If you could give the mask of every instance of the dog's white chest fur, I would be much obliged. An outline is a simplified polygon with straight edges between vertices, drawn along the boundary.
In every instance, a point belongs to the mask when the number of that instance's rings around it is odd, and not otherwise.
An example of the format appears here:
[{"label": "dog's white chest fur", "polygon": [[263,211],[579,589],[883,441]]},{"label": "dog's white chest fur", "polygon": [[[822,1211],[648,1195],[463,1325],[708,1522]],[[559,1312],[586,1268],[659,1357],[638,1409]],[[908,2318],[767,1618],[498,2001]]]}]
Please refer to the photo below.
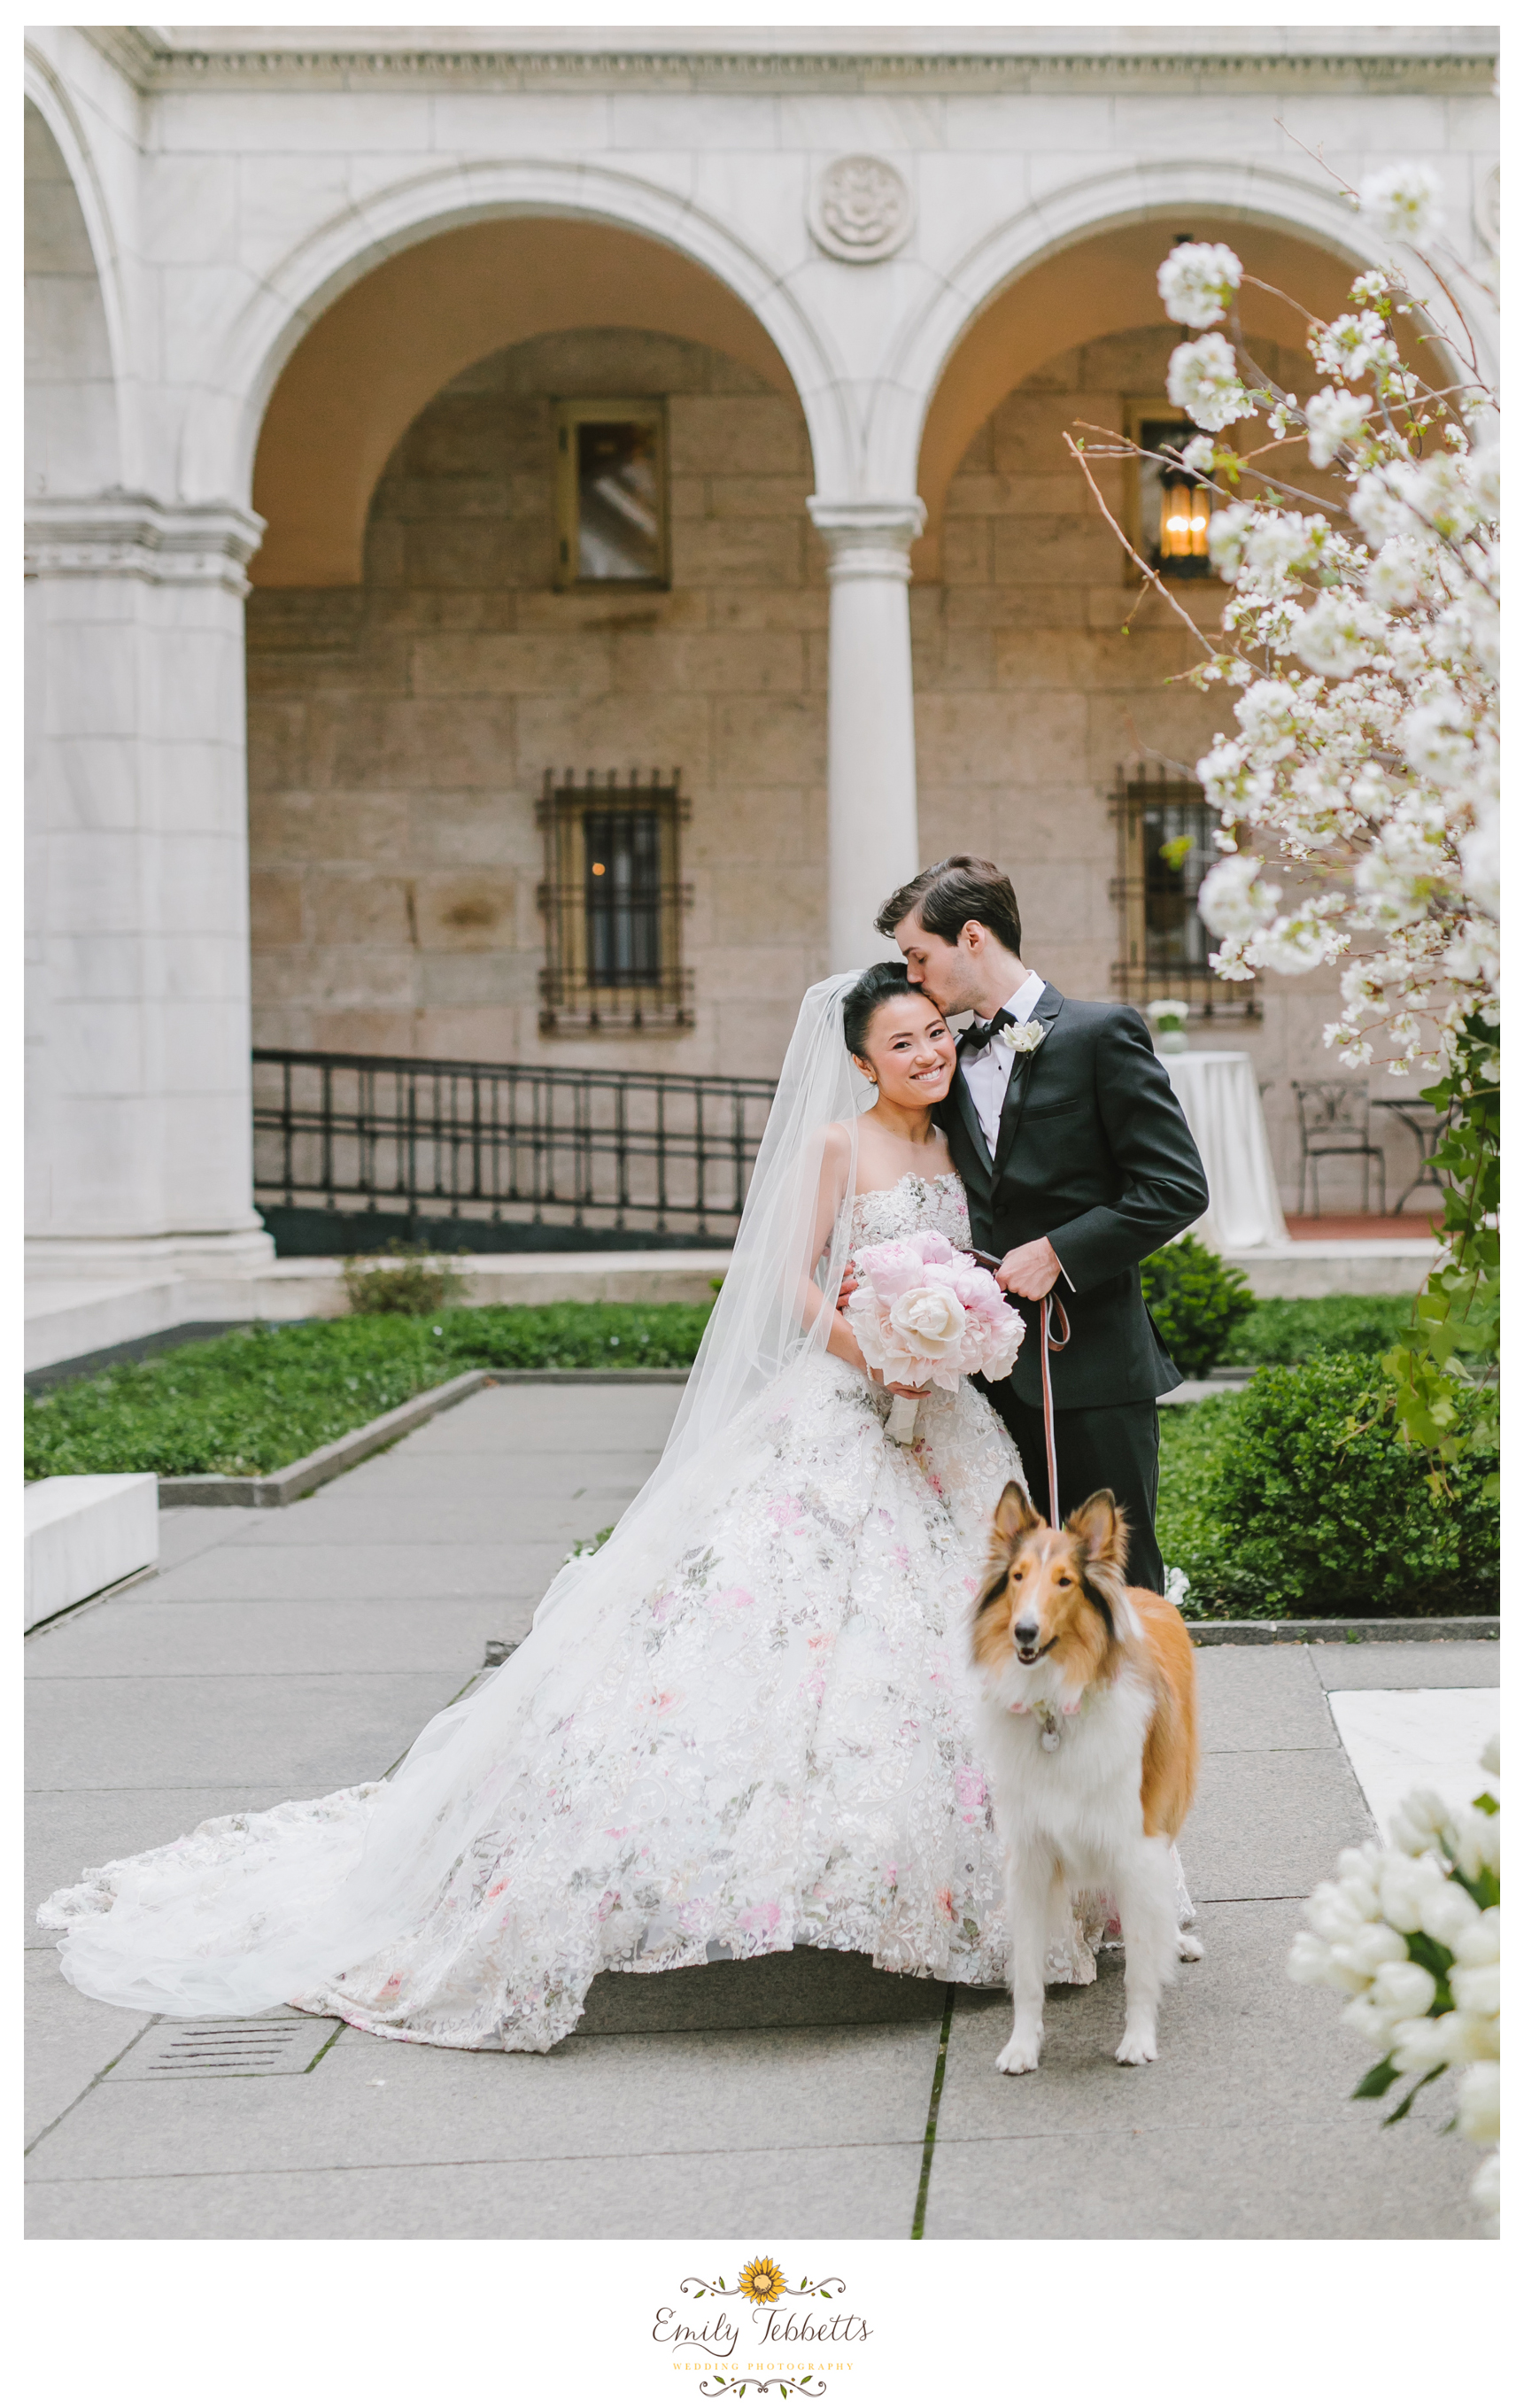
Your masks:
[{"label": "dog's white chest fur", "polygon": [[[1114,1863],[1119,1842],[1142,1839],[1141,1764],[1153,1706],[1148,1686],[1129,1668],[1110,1686],[1087,1692],[1077,1713],[1066,1714],[1049,1698],[1045,1680],[1021,1681],[1028,1694],[1014,1700],[1028,1710],[1014,1713],[1001,1698],[986,1698],[983,1711],[986,1751],[1006,1846],[1044,1848],[1059,1860],[1071,1887],[1102,1886]],[[1054,1731],[1058,1743],[1043,1742]]]}]

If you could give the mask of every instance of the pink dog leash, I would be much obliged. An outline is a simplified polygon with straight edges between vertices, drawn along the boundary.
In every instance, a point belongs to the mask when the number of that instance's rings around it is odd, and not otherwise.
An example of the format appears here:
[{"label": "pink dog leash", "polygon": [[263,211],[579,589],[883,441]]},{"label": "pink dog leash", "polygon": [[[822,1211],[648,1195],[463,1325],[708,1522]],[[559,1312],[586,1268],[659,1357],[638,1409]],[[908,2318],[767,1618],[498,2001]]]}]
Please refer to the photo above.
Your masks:
[{"label": "pink dog leash", "polygon": [[[1058,1526],[1059,1512],[1054,1409],[1051,1376],[1051,1355],[1066,1347],[1071,1334],[1063,1300],[1049,1294],[1042,1298],[1042,1337],[1041,1360],[1045,1448],[1049,1492],[1049,1521],[1056,1529]],[[1062,1335],[1054,1336],[1049,1307],[1056,1310]]]}]

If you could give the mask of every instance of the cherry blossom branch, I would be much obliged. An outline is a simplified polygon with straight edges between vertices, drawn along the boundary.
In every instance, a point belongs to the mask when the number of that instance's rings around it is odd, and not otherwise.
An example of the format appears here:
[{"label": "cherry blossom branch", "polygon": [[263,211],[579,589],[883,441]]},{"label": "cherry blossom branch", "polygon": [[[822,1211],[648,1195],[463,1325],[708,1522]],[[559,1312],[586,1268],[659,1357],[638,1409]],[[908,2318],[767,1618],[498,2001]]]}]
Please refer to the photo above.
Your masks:
[{"label": "cherry blossom branch", "polygon": [[1139,554],[1108,508],[1091,473],[1082,446],[1077,445],[1066,429],[1062,438],[1085,477],[1099,509],[1126,552],[1168,606],[1189,630],[1210,659],[1215,657],[1213,648],[1156,572]]}]

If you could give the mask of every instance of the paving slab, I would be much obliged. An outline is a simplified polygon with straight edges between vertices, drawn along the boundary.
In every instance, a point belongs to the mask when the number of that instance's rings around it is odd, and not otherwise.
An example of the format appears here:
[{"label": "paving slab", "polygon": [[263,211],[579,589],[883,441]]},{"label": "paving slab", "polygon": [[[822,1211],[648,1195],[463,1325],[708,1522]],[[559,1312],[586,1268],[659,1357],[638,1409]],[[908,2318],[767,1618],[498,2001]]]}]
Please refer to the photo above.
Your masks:
[{"label": "paving slab", "polygon": [[453,1511],[456,1501],[480,1498],[536,1500],[548,1495],[571,1497],[609,1486],[625,1486],[633,1494],[649,1475],[659,1455],[659,1442],[642,1448],[625,1442],[615,1448],[564,1450],[509,1455],[489,1445],[454,1453],[407,1454],[411,1438],[386,1455],[371,1458],[318,1494],[351,1498],[439,1498],[442,1510]]},{"label": "paving slab", "polygon": [[582,1455],[649,1448],[660,1451],[684,1392],[675,1383],[616,1389],[594,1385],[539,1387],[529,1384],[482,1389],[400,1442],[415,1457],[469,1453]]},{"label": "paving slab", "polygon": [[1372,1814],[1384,1833],[1389,1833],[1392,1814],[1409,1790],[1426,1787],[1456,1805],[1467,1802],[1488,1784],[1480,1765],[1481,1751],[1499,1730],[1499,1694],[1494,1688],[1330,1691],[1329,1704]]},{"label": "paving slab", "polygon": [[911,2230],[923,2152],[917,2143],[640,2155],[558,2161],[550,2181],[539,2163],[461,2163],[243,2175],[38,2182],[28,2192],[28,2237],[37,2239],[584,2239],[690,2240],[694,2235],[779,2231],[899,2240]]},{"label": "paving slab", "polygon": [[[41,1634],[26,1654],[26,1678],[100,1680],[126,1674],[158,1675],[170,1663],[178,1675],[380,1672],[454,1672],[461,1681],[482,1664],[485,1639],[516,1637],[521,1631],[500,1628],[504,1611],[490,1599],[448,1598],[421,1600],[257,1600],[241,1602],[234,1612],[223,1602],[165,1600],[162,1597],[133,1601],[132,1611],[97,1625],[71,1616]],[[532,1609],[526,1601],[513,1601],[512,1615],[527,1628]]]},{"label": "paving slab", "polygon": [[[1386,2132],[1367,2103],[1344,2103],[1328,2122],[1285,2122],[1270,2128],[1236,2127],[1225,2134],[1195,2122],[1010,2140],[938,2142],[930,2180],[925,2232],[927,2240],[993,2239],[1304,2240],[1474,2238],[1478,2227],[1465,2201],[1475,2154],[1434,2128],[1412,2120]],[[1189,2333],[1189,2309],[1182,2310],[1183,2346]]]},{"label": "paving slab", "polygon": [[226,1783],[228,1790],[269,1784],[280,1798],[312,1798],[381,1775],[462,1684],[449,1673],[372,1674],[356,1670],[343,1675],[128,1676],[84,1684],[74,1679],[38,1679],[28,1683],[29,1756],[48,1762],[50,1785],[126,1788]]},{"label": "paving slab", "polygon": [[404,1497],[388,1494],[359,1498],[325,1489],[282,1512],[264,1512],[255,1526],[239,1534],[244,1547],[288,1547],[316,1543],[360,1544],[420,1544],[452,1550],[464,1546],[519,1547],[527,1541],[557,1544],[563,1554],[572,1542],[615,1522],[636,1494],[635,1484],[579,1488],[575,1495],[555,1494],[548,1481],[541,1495],[506,1498],[484,1490],[453,1499],[443,1514],[437,1491]]},{"label": "paving slab", "polygon": [[148,2027],[151,2019],[85,1998],[64,1978],[55,1948],[25,1952],[25,2020],[24,2145],[30,2148],[41,2133],[68,2110]]},{"label": "paving slab", "polygon": [[941,2028],[932,2026],[663,2034],[568,2040],[546,2056],[450,2050],[352,2035],[324,2054],[310,2073],[272,2078],[100,2083],[34,2150],[28,2163],[32,2179],[110,2178],[129,2165],[137,2175],[196,2174],[408,2163],[539,2161],[550,2189],[561,2160],[656,2155],[670,2147],[713,2151],[922,2143]]},{"label": "paving slab", "polygon": [[1450,1641],[1363,1642],[1357,1645],[1318,1643],[1307,1649],[1325,1689],[1380,1688],[1497,1687],[1500,1679],[1501,1643],[1497,1641],[1462,1640]]},{"label": "paving slab", "polygon": [[455,1544],[445,1535],[431,1542],[266,1545],[235,1542],[194,1558],[151,1584],[152,1596],[172,1599],[219,1601],[235,1606],[249,1599],[325,1598],[427,1599],[445,1597],[540,1597],[568,1552],[565,1542],[483,1545]]},{"label": "paving slab", "polygon": [[1297,1645],[1271,1648],[1215,1646],[1195,1652],[1202,1750],[1213,1753],[1261,1749],[1337,1749],[1339,1742],[1308,1649]]},{"label": "paving slab", "polygon": [[1042,2059],[1036,2074],[1014,2078],[998,2072],[995,2060],[1010,2035],[1011,2009],[1000,1994],[958,1988],[937,2125],[938,2152],[946,2141],[1208,2125],[1220,2131],[1282,2118],[1315,2118],[1345,2098],[1367,2063],[1338,2022],[1336,2000],[1291,1983],[1285,1972],[1287,1955],[1301,1920],[1300,1901],[1205,1904],[1199,1923],[1205,1952],[1200,1964],[1183,1965],[1160,2009],[1160,2057],[1148,2067],[1120,2067],[1114,2057],[1124,2028],[1124,1957],[1117,1948],[1100,1951],[1097,1983],[1085,1987],[1054,1986],[1047,1996]]},{"label": "paving slab", "polygon": [[1204,1756],[1199,1794],[1179,1845],[1188,1886],[1195,1900],[1306,1897],[1316,1882],[1330,1876],[1340,1847],[1359,1844],[1373,1834],[1372,1821],[1357,1781],[1342,1750],[1264,1751]]}]

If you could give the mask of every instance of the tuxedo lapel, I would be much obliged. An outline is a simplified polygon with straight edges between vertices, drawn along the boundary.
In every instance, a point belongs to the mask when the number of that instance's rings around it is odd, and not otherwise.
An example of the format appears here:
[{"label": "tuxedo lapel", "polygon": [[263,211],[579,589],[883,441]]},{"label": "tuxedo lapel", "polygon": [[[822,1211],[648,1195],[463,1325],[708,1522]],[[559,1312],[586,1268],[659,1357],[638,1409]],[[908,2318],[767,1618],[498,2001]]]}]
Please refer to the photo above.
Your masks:
[{"label": "tuxedo lapel", "polygon": [[[1039,1054],[1043,1050],[1041,1046],[1033,1052],[1015,1056],[1002,1109],[994,1160],[995,1175],[1000,1176],[1015,1144]],[[1050,1031],[1059,1014],[1064,998],[1051,983],[1046,984],[1031,1017]]]},{"label": "tuxedo lapel", "polygon": [[979,1164],[987,1171],[992,1168],[990,1153],[976,1109],[960,1064],[956,1072],[950,1100],[954,1102]]}]

